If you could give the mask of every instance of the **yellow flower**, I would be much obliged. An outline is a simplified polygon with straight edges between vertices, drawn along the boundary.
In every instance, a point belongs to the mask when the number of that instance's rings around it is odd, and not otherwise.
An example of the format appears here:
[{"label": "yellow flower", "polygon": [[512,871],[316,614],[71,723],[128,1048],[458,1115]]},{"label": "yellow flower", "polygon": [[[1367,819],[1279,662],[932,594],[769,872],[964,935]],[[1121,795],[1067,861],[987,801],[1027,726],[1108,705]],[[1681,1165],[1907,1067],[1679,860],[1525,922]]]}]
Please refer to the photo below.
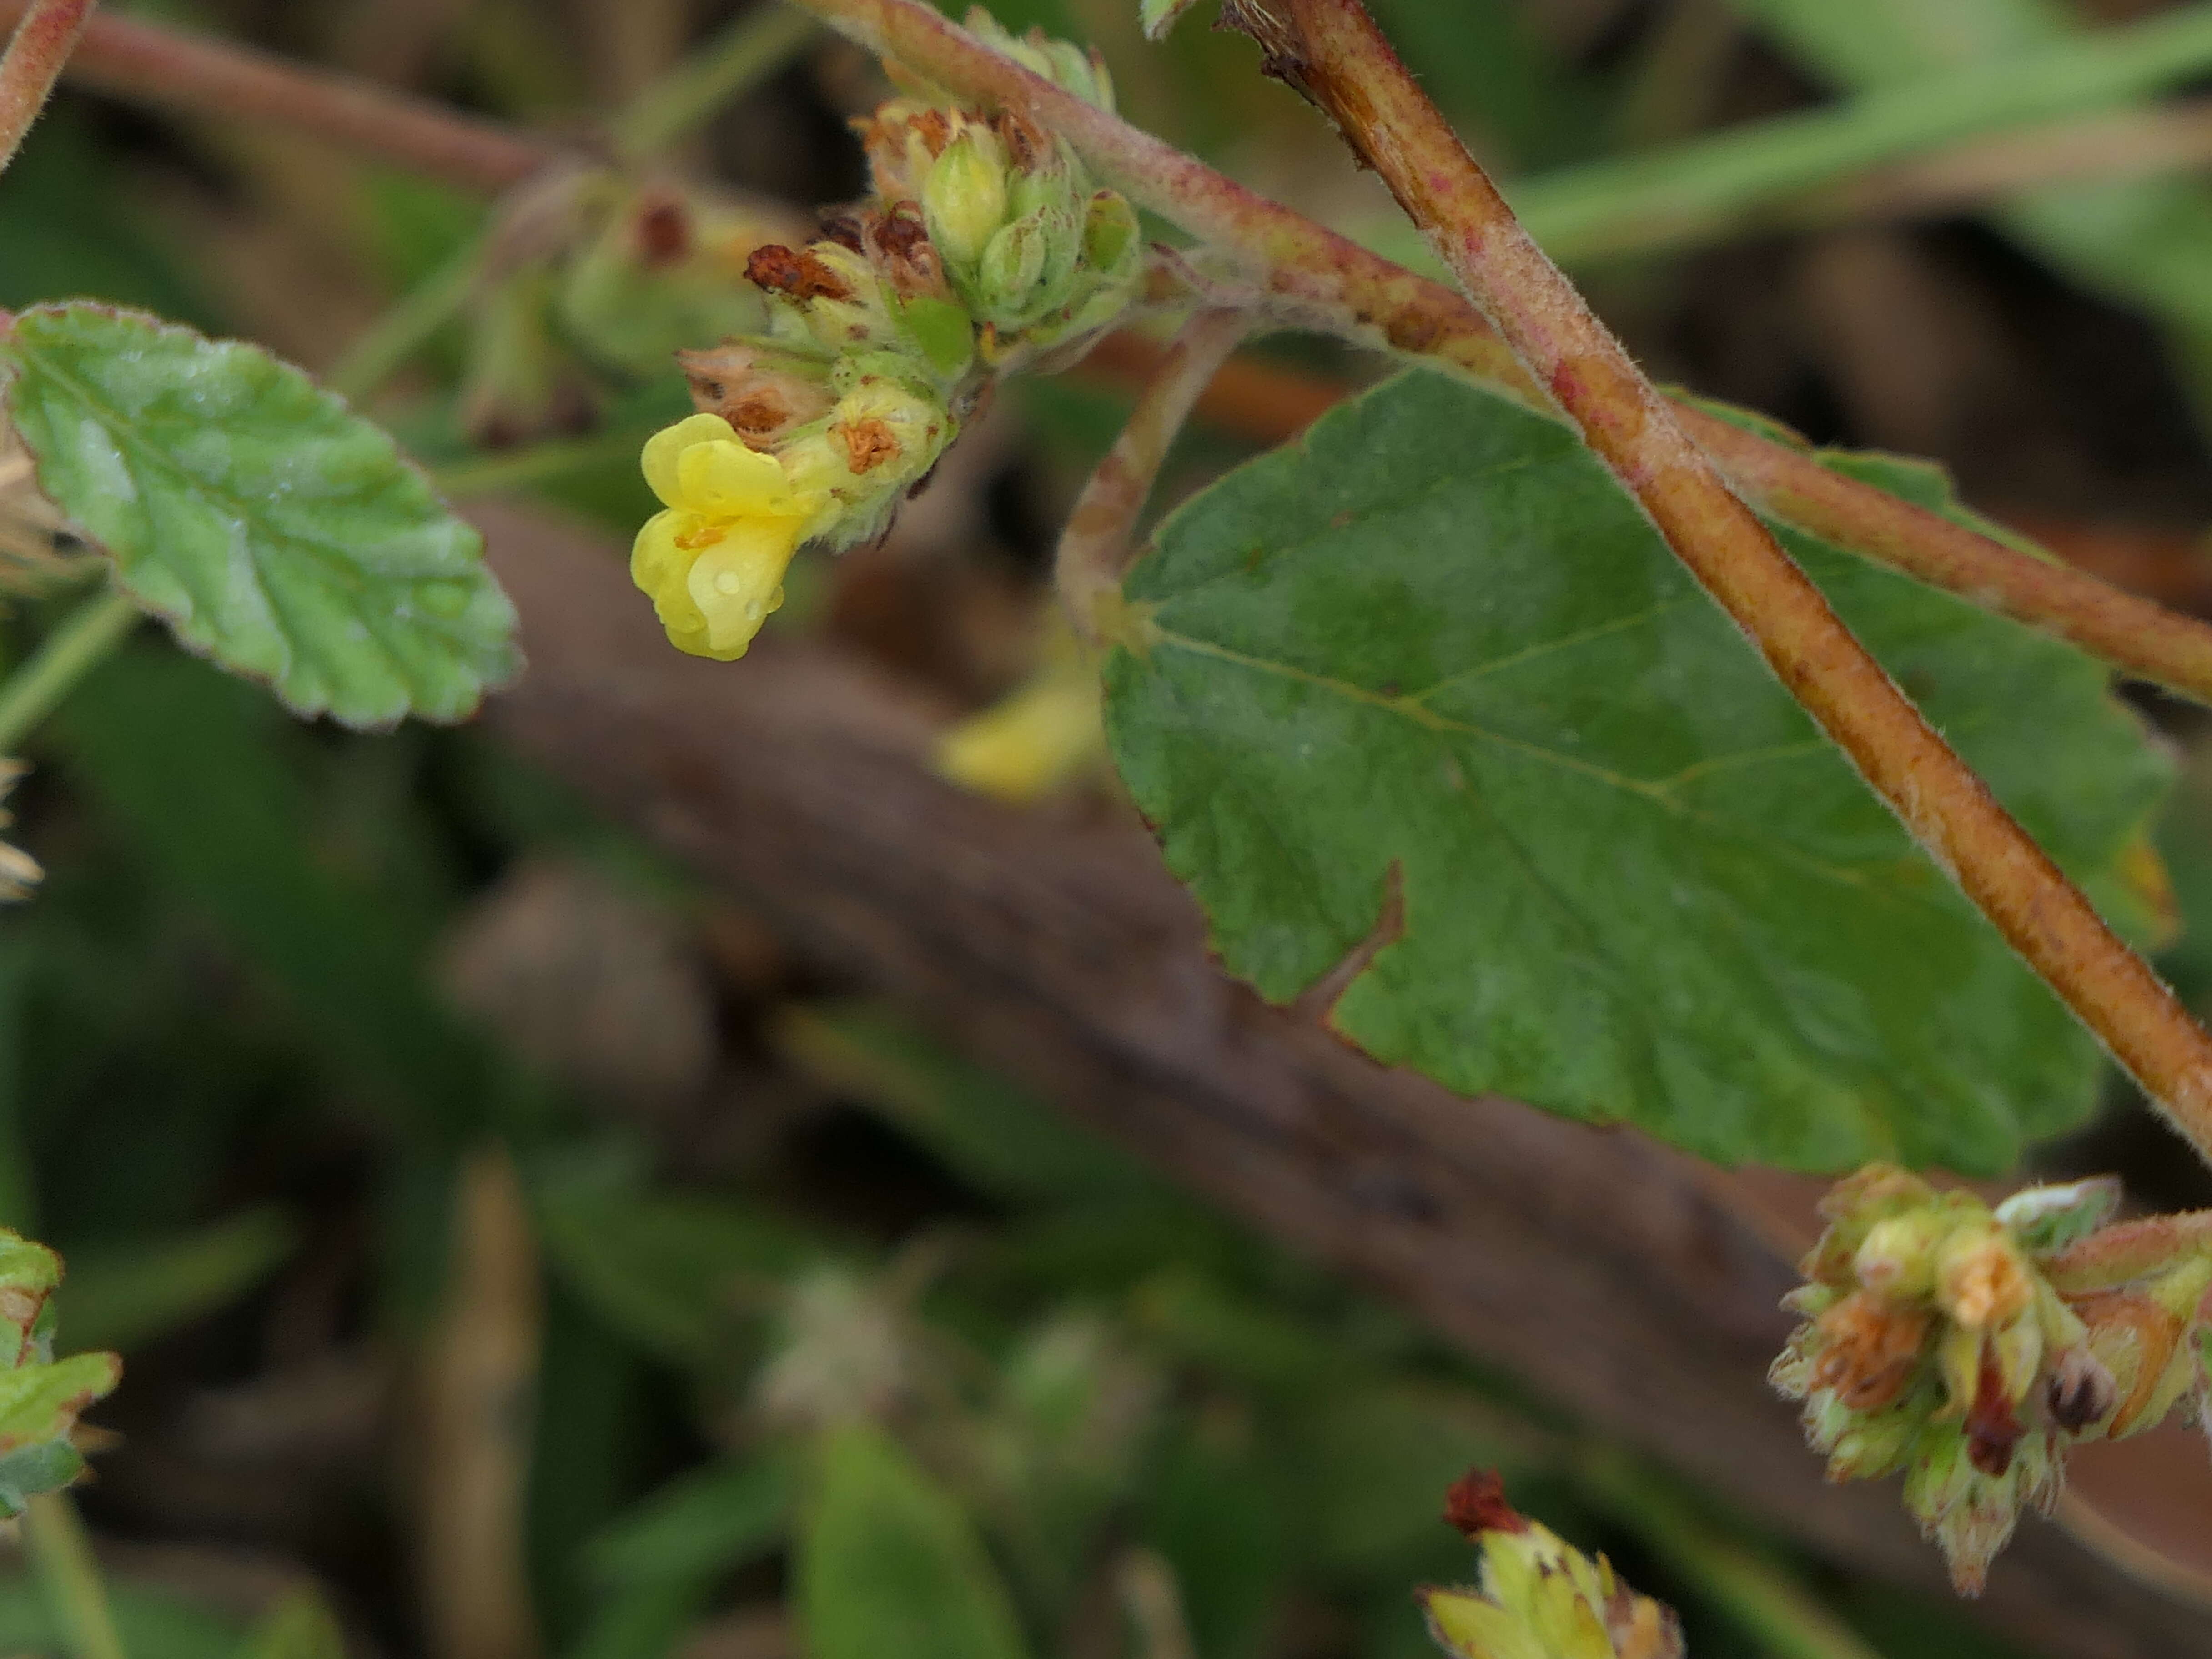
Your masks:
[{"label": "yellow flower", "polygon": [[698,413],[655,434],[646,445],[641,463],[647,483],[667,507],[646,523],[633,545],[632,579],[653,601],[656,612],[675,646],[688,653],[727,661],[743,655],[768,615],[782,605],[784,573],[826,501],[819,492],[796,490],[776,458],[749,449],[721,416]]}]

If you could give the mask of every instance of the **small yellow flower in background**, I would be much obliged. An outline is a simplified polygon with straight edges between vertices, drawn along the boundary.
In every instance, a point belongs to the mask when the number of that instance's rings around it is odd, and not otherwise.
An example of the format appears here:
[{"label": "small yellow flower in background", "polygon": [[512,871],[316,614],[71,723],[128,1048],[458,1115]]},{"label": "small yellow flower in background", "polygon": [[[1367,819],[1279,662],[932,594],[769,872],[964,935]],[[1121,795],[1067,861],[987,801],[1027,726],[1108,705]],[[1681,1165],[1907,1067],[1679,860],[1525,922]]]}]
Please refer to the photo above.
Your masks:
[{"label": "small yellow flower in background", "polygon": [[[41,878],[43,873],[38,863],[27,854],[10,844],[0,841],[0,902],[18,901],[28,896],[29,889]],[[21,762],[0,757],[0,799],[3,799],[16,781],[27,769]],[[10,814],[0,810],[0,829],[11,822]]]},{"label": "small yellow flower in background", "polygon": [[1105,755],[1098,673],[1064,623],[1056,622],[1042,666],[1000,701],[952,726],[939,738],[933,763],[939,775],[970,791],[1016,805],[1030,804],[1055,792]]},{"label": "small yellow flower in background", "polygon": [[783,574],[828,500],[821,492],[796,490],[776,458],[749,449],[720,415],[696,414],[655,434],[646,445],[642,462],[647,481],[667,508],[644,525],[634,544],[630,570],[636,585],[651,598],[672,643],[689,653],[728,661],[743,655],[768,616],[783,603]]}]

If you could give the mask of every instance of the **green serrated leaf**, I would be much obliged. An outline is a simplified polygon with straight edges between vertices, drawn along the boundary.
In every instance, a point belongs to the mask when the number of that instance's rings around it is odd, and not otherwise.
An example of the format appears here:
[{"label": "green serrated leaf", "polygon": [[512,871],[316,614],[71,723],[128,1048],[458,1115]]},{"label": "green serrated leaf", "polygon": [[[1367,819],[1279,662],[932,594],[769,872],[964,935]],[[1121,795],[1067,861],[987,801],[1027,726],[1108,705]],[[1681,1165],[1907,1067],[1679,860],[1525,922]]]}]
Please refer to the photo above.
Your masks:
[{"label": "green serrated leaf", "polygon": [[820,1485],[801,1542],[797,1603],[805,1651],[813,1659],[879,1659],[896,1653],[904,1659],[1024,1659],[1026,1650],[1009,1597],[967,1517],[952,1498],[891,1439],[872,1424],[855,1424],[830,1431],[822,1444]]},{"label": "green serrated leaf", "polygon": [[444,508],[387,435],[293,368],[248,343],[215,341],[140,313],[79,302],[21,313],[0,350],[10,373],[7,406],[37,463],[40,488],[113,557],[119,582],[136,599],[167,618],[180,640],[235,672],[267,682],[289,708],[359,726],[386,725],[408,714],[456,720],[519,671],[513,608],[482,563],[477,533]]},{"label": "green serrated leaf", "polygon": [[[2099,1065],[2090,1040],[1923,856],[1662,547],[1649,525],[1569,431],[1463,383],[1416,371],[1326,416],[1298,447],[1255,460],[1177,512],[1126,584],[1143,637],[1108,660],[1109,727],[1123,777],[1208,913],[1222,960],[1277,1001],[1296,997],[1369,939],[1397,885],[1404,923],[1336,1001],[1331,1023],[1370,1051],[1470,1093],[1494,1091],[1591,1121],[1625,1120],[1712,1158],[1832,1170],[1878,1157],[1992,1172],[2091,1109]],[[2129,874],[2168,771],[2096,666],[2069,648],[1792,532],[1786,541],[1848,621],[2041,842],[2124,925],[2145,919]]]}]

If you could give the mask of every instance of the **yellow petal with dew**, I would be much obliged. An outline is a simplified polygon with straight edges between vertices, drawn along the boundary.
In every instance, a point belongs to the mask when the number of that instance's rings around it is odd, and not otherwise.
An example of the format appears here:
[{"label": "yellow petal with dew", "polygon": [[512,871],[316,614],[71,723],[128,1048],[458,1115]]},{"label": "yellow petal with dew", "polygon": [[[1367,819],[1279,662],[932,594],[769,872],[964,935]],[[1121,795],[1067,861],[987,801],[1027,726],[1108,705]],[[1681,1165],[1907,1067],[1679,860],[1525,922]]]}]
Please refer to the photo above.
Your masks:
[{"label": "yellow petal with dew", "polygon": [[736,520],[712,545],[702,550],[690,566],[684,585],[689,599],[705,622],[703,649],[686,644],[684,648],[726,661],[743,655],[770,613],[783,604],[783,578],[798,546],[802,521],[793,517]]}]

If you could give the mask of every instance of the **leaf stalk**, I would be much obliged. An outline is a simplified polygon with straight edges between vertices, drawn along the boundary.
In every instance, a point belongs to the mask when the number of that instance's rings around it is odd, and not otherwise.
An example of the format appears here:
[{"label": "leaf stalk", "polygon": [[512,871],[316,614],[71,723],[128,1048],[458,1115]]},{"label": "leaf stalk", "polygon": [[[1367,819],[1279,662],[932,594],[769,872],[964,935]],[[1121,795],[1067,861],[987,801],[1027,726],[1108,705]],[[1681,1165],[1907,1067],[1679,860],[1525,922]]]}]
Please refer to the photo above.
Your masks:
[{"label": "leaf stalk", "polygon": [[33,729],[63,702],[70,691],[126,636],[143,615],[137,605],[123,592],[107,589],[86,600],[47,635],[33,655],[0,685],[0,754],[15,751]]},{"label": "leaf stalk", "polygon": [[1251,318],[1237,311],[1200,310],[1186,323],[1159,362],[1115,444],[1097,467],[1075,503],[1057,545],[1054,582],[1076,631],[1091,645],[1100,643],[1103,605],[1117,597],[1130,554],[1135,526],[1170,448],[1209,382],[1251,327]]}]

